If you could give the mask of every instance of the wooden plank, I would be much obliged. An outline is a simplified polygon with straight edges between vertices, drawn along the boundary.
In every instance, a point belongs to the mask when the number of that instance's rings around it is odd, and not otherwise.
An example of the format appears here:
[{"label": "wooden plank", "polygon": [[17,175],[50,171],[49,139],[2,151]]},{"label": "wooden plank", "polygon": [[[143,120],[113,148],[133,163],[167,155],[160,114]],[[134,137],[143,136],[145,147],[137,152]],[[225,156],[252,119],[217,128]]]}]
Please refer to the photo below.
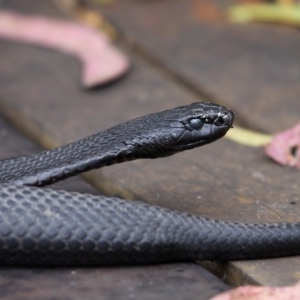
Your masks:
[{"label": "wooden plank", "polygon": [[171,0],[159,1],[147,1],[115,0],[112,5],[99,5],[97,1],[90,0],[91,7],[105,14],[127,40],[156,60],[202,94],[226,104],[236,111],[238,119],[251,128],[273,133],[288,127],[299,121],[300,104],[299,100],[300,88],[299,84],[300,74],[299,59],[300,37],[298,31],[292,28],[259,24],[231,24],[224,19],[225,11],[234,1],[179,0],[175,2]]},{"label": "wooden plank", "polygon": [[[150,161],[139,161],[103,169],[89,174],[89,178],[107,194],[115,194],[201,215],[222,219],[253,222],[278,221],[297,221],[299,214],[299,186],[292,184],[296,171],[281,168],[264,158],[261,150],[247,148],[224,140],[212,145],[165,159]],[[6,69],[6,75],[0,79],[0,102],[2,113],[19,127],[35,136],[40,143],[49,147],[69,142],[131,118],[151,112],[200,100],[171,82],[148,65],[133,57],[135,66],[133,72],[122,81],[114,85],[88,93],[80,90],[76,84],[78,76],[78,65],[73,59],[62,54],[47,50],[5,42],[0,42],[0,69]],[[299,277],[299,273],[293,272],[292,266],[299,268],[299,259],[293,258],[285,261],[285,265],[271,264],[266,275],[264,266],[268,261],[258,261],[256,269],[252,263],[230,263],[225,266],[219,263],[217,268],[227,280],[235,284],[248,282],[286,284],[293,284]],[[34,0],[26,0],[27,5],[34,7]],[[18,5],[19,1],[10,1],[11,5]],[[290,275],[282,273],[284,268]]]},{"label": "wooden plank", "polygon": [[[138,267],[86,268],[0,268],[0,299],[16,299],[28,300],[41,299],[85,299],[90,300],[95,299],[99,300],[105,299],[182,299],[186,297],[190,299],[205,300],[229,288],[221,281],[200,266],[190,263],[170,264]],[[0,119],[0,136],[2,143],[0,149],[0,159],[8,157],[34,153],[42,150],[11,128],[7,123]],[[77,176],[51,186],[51,188],[95,194],[100,193],[87,183]]]},{"label": "wooden plank", "polygon": [[1,268],[0,273],[1,282],[0,291],[1,299],[28,300],[34,300],[43,299],[72,300],[76,299],[97,300],[144,299],[146,300],[161,299],[195,299],[206,300],[228,288],[208,272],[200,270],[199,266],[184,264],[166,264],[158,266],[130,267],[119,268],[115,267],[107,268],[85,268],[75,269],[65,268],[41,269]]}]

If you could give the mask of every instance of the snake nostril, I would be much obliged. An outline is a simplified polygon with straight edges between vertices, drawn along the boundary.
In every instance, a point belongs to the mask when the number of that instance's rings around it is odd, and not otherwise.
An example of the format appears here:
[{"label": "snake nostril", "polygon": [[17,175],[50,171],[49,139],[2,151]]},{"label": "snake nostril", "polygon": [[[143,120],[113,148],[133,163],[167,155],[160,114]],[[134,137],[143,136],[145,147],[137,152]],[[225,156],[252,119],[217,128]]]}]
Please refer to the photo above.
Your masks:
[{"label": "snake nostril", "polygon": [[219,117],[215,120],[214,124],[218,126],[222,126],[225,125],[226,121],[225,121],[224,117]]}]

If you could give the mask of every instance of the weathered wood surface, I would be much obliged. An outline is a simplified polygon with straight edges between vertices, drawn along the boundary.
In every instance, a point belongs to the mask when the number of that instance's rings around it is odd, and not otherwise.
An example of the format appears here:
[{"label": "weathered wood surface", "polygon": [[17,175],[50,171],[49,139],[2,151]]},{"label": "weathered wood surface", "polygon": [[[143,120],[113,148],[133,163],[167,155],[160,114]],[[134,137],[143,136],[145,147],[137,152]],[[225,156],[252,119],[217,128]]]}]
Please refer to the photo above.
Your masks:
[{"label": "weathered wood surface", "polygon": [[179,264],[167,264],[158,266],[130,267],[116,268],[118,267],[87,269],[37,269],[1,269],[0,272],[1,283],[0,290],[1,299],[28,300],[52,299],[63,300],[112,300],[135,299],[155,300],[160,299],[195,299],[206,300],[228,288],[228,287],[207,271],[196,265]]},{"label": "weathered wood surface", "polygon": [[162,299],[195,299],[206,300],[228,288],[228,287],[207,271],[196,265],[179,264],[168,264],[157,266],[111,268],[79,269],[55,268],[57,269],[21,269],[13,268],[9,269],[5,268],[0,270],[0,278],[1,283],[0,290],[1,299],[28,300],[52,299],[63,300],[108,300],[139,299],[151,300]]},{"label": "weathered wood surface", "polygon": [[[30,134],[43,145],[50,147],[69,142],[137,116],[175,106],[203,100],[174,83],[143,61],[139,60],[135,53],[131,53],[134,64],[133,72],[117,84],[87,93],[79,89],[79,66],[71,57],[53,51],[0,41],[0,69],[6,70],[0,78],[0,104],[3,114],[12,122]],[[209,146],[165,159],[150,161],[139,161],[112,167],[89,173],[89,177],[105,194],[116,194],[179,210],[225,220],[255,222],[299,221],[300,205],[298,184],[294,178],[298,175],[296,171],[279,167],[264,157],[262,151],[238,145],[222,140]],[[299,271],[300,259],[296,258],[220,264],[208,264],[233,284],[249,283],[285,285],[293,283],[300,279]],[[241,101],[245,101],[245,105],[253,105],[254,114],[246,114],[244,104],[233,101],[234,107],[244,123],[257,124],[252,126],[271,131],[296,121],[296,114],[289,115],[289,119],[282,115],[281,103],[275,101],[269,104],[272,109],[266,113],[256,107],[258,103],[246,97],[246,92]],[[34,9],[41,14],[54,15],[53,8],[50,4],[36,5],[34,0],[15,1],[8,1],[5,5],[29,12]],[[216,76],[223,71],[230,85],[233,98],[240,99],[234,92],[241,90],[241,85],[231,73],[220,67]],[[270,87],[268,96],[272,99],[276,99],[278,90]],[[146,1],[124,1],[125,5],[135,3],[138,7]],[[147,5],[161,3],[165,1],[150,1]],[[231,39],[233,44],[241,39],[234,36]],[[111,12],[119,7],[119,2],[111,8]],[[220,92],[217,85],[212,88],[215,93]],[[171,39],[165,39],[165,44],[171,44]],[[252,57],[249,49],[246,61]],[[260,87],[256,86],[255,94],[260,92]],[[122,29],[126,32],[126,24],[122,24]],[[155,23],[150,15],[149,22]],[[298,104],[293,102],[295,111]],[[161,47],[157,43],[158,53]],[[224,43],[221,38],[219,46]],[[209,85],[204,81],[203,86]],[[229,44],[226,49],[231,49]]]},{"label": "weathered wood surface", "polygon": [[300,38],[298,30],[292,28],[273,25],[253,24],[231,24],[225,21],[225,9],[238,1],[230,0],[225,1],[187,0],[180,0],[175,2],[171,0],[153,1],[115,0],[112,5],[99,6],[97,1],[87,0],[96,9],[108,17],[120,30],[123,36],[128,40],[139,46],[152,56],[161,61],[161,63],[202,92],[211,96],[218,101],[227,104],[238,112],[238,118],[250,127],[273,133],[284,128],[292,125],[299,120],[300,103],[299,99],[300,89],[299,83],[300,77],[299,58]]},{"label": "weathered wood surface", "polygon": [[[112,300],[119,299],[182,299],[186,297],[190,299],[205,300],[229,288],[217,278],[198,265],[191,263],[177,263],[151,266],[131,267],[75,268],[0,268],[0,298],[18,300],[53,299],[72,300],[76,299],[97,300],[108,299]],[[2,142],[0,149],[0,159],[9,157],[35,153],[42,150],[11,128],[7,123],[0,119],[0,138]],[[77,176],[50,186],[52,188],[96,194],[100,193],[87,183]]]}]

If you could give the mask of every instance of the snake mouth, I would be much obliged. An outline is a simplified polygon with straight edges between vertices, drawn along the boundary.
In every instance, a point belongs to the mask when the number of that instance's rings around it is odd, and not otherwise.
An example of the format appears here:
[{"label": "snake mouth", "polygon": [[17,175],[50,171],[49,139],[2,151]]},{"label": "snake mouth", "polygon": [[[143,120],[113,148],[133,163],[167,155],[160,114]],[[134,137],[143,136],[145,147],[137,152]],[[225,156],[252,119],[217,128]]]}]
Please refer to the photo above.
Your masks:
[{"label": "snake mouth", "polygon": [[176,147],[174,147],[178,150],[176,151],[181,151],[188,150],[205,145],[213,142],[219,138],[214,138],[216,139],[203,140],[192,143],[191,143],[184,145],[180,145]]},{"label": "snake mouth", "polygon": [[185,144],[177,145],[173,147],[172,148],[173,151],[171,152],[175,154],[177,152],[188,150],[205,145],[213,142],[222,137],[225,133],[217,137],[208,139],[204,139],[196,141],[191,143]]}]

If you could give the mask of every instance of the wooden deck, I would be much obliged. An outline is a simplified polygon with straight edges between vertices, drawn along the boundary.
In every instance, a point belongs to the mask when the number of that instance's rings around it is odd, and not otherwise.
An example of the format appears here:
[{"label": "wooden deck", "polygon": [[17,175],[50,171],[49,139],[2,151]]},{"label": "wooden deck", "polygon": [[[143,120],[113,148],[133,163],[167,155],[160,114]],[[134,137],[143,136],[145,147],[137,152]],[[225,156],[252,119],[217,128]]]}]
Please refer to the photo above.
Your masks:
[{"label": "wooden deck", "polygon": [[[299,58],[300,39],[299,32],[291,28],[258,24],[238,25],[229,24],[220,18],[203,19],[205,4],[218,9],[220,1],[183,0],[145,1],[116,0],[109,6],[102,6],[91,0],[86,2],[87,7],[104,15],[120,33],[120,46],[132,59],[134,66],[130,74],[116,84],[88,92],[79,88],[79,65],[73,58],[58,52],[0,40],[0,113],[9,123],[1,121],[1,158],[39,151],[37,147],[12,129],[12,125],[43,147],[50,148],[78,139],[129,119],[148,113],[198,101],[212,101],[232,107],[237,117],[236,124],[264,132],[273,133],[299,122],[300,69]],[[53,187],[109,195],[117,195],[216,219],[249,222],[266,222],[299,221],[300,208],[298,171],[281,167],[266,159],[261,149],[245,147],[223,139],[214,144],[169,158],[150,161],[138,161],[93,171],[85,175],[94,188],[79,178],[72,179]],[[300,257],[225,263],[211,262],[164,264],[155,266],[76,269],[43,269],[5,268],[0,270],[0,299],[206,299],[230,287],[201,267],[204,266],[230,284],[292,285],[300,279]],[[11,0],[3,3],[1,7],[25,13],[34,13],[64,19],[68,18],[50,1],[26,0]],[[233,2],[222,1],[223,8]]]}]

